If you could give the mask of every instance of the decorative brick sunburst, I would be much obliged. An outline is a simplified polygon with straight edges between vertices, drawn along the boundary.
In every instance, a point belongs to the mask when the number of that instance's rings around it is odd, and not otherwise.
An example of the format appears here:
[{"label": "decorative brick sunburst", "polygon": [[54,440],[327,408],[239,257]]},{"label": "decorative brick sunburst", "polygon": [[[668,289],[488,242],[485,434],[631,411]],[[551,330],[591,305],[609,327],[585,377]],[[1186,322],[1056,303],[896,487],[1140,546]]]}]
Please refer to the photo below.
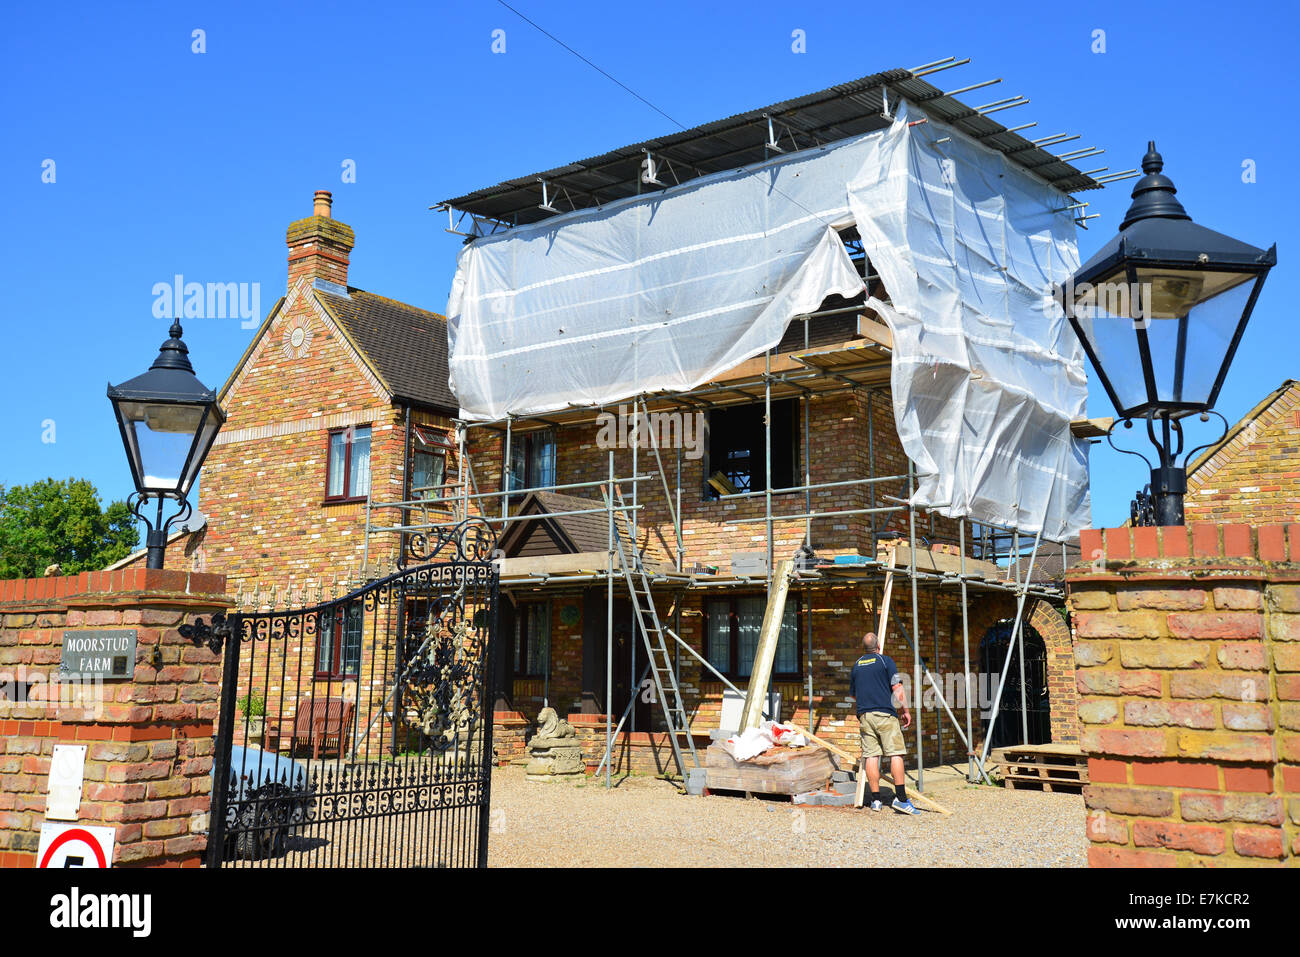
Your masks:
[{"label": "decorative brick sunburst", "polygon": [[313,333],[304,318],[297,318],[286,324],[282,334],[283,342],[282,350],[285,357],[292,360],[307,357],[310,347]]}]

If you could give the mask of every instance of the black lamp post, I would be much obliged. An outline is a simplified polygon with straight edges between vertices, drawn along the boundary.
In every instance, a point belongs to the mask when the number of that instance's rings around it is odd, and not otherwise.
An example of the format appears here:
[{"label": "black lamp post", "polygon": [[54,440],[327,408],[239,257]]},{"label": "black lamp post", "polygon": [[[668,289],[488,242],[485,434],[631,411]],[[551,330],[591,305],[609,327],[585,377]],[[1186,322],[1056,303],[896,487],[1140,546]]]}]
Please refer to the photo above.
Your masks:
[{"label": "black lamp post", "polygon": [[[129,502],[133,514],[147,525],[147,568],[162,568],[168,531],[174,521],[188,519],[192,509],[186,498],[225,418],[214,393],[196,378],[182,336],[180,321],[176,320],[149,371],[116,387],[109,384],[107,394],[114,408],[136,489]],[[163,522],[164,501],[170,498],[178,502],[178,512]],[[156,516],[153,522],[144,513],[144,506],[150,497],[157,499]]]},{"label": "black lamp post", "polygon": [[1162,174],[1163,160],[1152,141],[1141,165],[1145,174],[1134,186],[1131,205],[1117,235],[1077,271],[1068,284],[1054,290],[1125,427],[1142,418],[1158,454],[1158,464],[1151,463],[1151,496],[1156,525],[1182,525],[1187,463],[1196,449],[1177,462],[1183,446],[1182,418],[1197,413],[1204,421],[1211,412],[1267,273],[1276,261],[1275,246],[1265,251],[1193,223],[1175,195],[1174,183]]}]

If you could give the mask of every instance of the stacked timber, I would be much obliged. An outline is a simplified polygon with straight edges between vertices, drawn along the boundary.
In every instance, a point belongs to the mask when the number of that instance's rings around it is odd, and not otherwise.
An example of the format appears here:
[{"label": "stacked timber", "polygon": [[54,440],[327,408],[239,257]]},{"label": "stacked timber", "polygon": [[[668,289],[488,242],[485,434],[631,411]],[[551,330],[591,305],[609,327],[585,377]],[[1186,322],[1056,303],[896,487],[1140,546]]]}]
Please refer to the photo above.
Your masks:
[{"label": "stacked timber", "polygon": [[813,746],[794,748],[779,747],[771,749],[746,762],[737,762],[719,742],[709,746],[705,755],[707,786],[709,790],[725,790],[788,795],[792,795],[825,789],[835,769],[826,750]]}]

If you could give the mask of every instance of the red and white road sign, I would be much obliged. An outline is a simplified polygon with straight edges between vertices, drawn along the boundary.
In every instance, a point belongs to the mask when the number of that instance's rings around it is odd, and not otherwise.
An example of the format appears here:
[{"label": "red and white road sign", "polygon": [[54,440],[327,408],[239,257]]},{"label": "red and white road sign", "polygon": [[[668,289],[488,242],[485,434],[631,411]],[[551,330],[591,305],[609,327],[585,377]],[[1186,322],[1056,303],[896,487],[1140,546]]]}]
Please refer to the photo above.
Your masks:
[{"label": "red and white road sign", "polygon": [[37,868],[107,868],[111,866],[114,845],[115,831],[112,827],[93,826],[65,823],[45,822],[42,826],[37,858]]}]

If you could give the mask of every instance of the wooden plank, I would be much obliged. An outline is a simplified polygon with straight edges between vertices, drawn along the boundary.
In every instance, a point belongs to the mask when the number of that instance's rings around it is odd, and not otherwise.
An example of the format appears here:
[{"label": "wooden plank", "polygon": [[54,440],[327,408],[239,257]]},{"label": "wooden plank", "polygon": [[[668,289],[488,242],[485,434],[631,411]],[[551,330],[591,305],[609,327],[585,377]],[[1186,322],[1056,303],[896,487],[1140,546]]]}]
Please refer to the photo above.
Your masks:
[{"label": "wooden plank", "polygon": [[[558,555],[548,555],[508,558],[502,561],[501,579],[528,577],[537,575],[605,572],[608,554],[601,552],[582,552]],[[644,563],[649,574],[674,571],[672,563],[647,558]]]},{"label": "wooden plank", "polygon": [[722,384],[739,381],[763,375],[767,372],[774,374],[799,370],[804,368],[804,364],[797,360],[799,356],[809,357],[861,348],[863,344],[859,339],[846,341],[812,349],[798,353],[779,353],[770,357],[770,371],[763,355],[747,360],[727,370],[705,385]]},{"label": "wooden plank", "polygon": [[1012,790],[1045,790],[1050,792],[1063,791],[1071,789],[1070,793],[1075,793],[1075,789],[1082,789],[1086,782],[1048,778],[1005,778],[1003,783],[1006,788]]},{"label": "wooden plank", "polygon": [[1017,769],[1044,769],[1056,771],[1080,773],[1086,773],[1087,768],[1076,765],[1050,764],[1036,762],[1032,763],[1023,763],[1017,762],[998,765],[1010,771]]},{"label": "wooden plank", "polygon": [[1087,758],[1078,745],[1050,744],[1024,745],[1015,745],[994,749],[993,755],[1055,755]]},{"label": "wooden plank", "polygon": [[[961,556],[921,547],[917,549],[915,555],[916,571],[930,573],[960,575],[962,568]],[[887,546],[882,542],[878,547],[877,558],[884,564],[893,566],[898,569],[911,569],[911,549],[906,541],[898,540]],[[1006,580],[1005,570],[992,563],[974,559],[967,556],[965,563],[965,574],[989,579]]]},{"label": "wooden plank", "polygon": [[896,546],[890,546],[886,553],[885,563],[890,569],[886,575],[877,629],[877,636],[880,652],[884,654],[886,632],[894,579],[894,567],[896,552]]},{"label": "wooden plank", "polygon": [[1104,438],[1114,423],[1113,417],[1098,417],[1096,418],[1083,418],[1072,420],[1070,424],[1070,431],[1075,438]]},{"label": "wooden plank", "polygon": [[1005,778],[1013,778],[1019,781],[1042,781],[1046,780],[1061,781],[1072,784],[1087,784],[1088,780],[1081,778],[1072,778],[1060,772],[1049,771],[1045,768],[1036,768],[1038,774],[1013,774],[1005,775]]},{"label": "wooden plank", "polygon": [[773,588],[768,600],[758,640],[739,727],[740,732],[760,726],[762,720],[762,713],[768,699],[768,690],[778,643],[790,581],[793,570],[793,559],[784,559],[777,563],[773,579]]},{"label": "wooden plank", "polygon": [[918,800],[924,805],[945,816],[950,816],[952,812],[943,805],[924,794],[917,788],[914,787],[909,789],[909,795],[914,800]]},{"label": "wooden plank", "polygon": [[1036,774],[1029,774],[1023,771],[1011,772],[1011,774],[1004,774],[1001,778],[1014,778],[1020,781],[1032,781],[1048,779],[1067,781],[1073,781],[1077,784],[1087,784],[1089,779],[1077,774],[1071,775],[1069,771],[1053,771],[1046,768],[1037,768]]},{"label": "wooden plank", "polygon": [[793,729],[796,733],[801,734],[820,747],[832,753],[853,765],[857,759],[848,753],[816,736],[811,732],[791,722],[786,722],[786,725]]},{"label": "wooden plank", "polygon": [[893,346],[892,332],[886,324],[863,315],[857,318],[857,330],[859,334],[868,339],[892,350]]}]

